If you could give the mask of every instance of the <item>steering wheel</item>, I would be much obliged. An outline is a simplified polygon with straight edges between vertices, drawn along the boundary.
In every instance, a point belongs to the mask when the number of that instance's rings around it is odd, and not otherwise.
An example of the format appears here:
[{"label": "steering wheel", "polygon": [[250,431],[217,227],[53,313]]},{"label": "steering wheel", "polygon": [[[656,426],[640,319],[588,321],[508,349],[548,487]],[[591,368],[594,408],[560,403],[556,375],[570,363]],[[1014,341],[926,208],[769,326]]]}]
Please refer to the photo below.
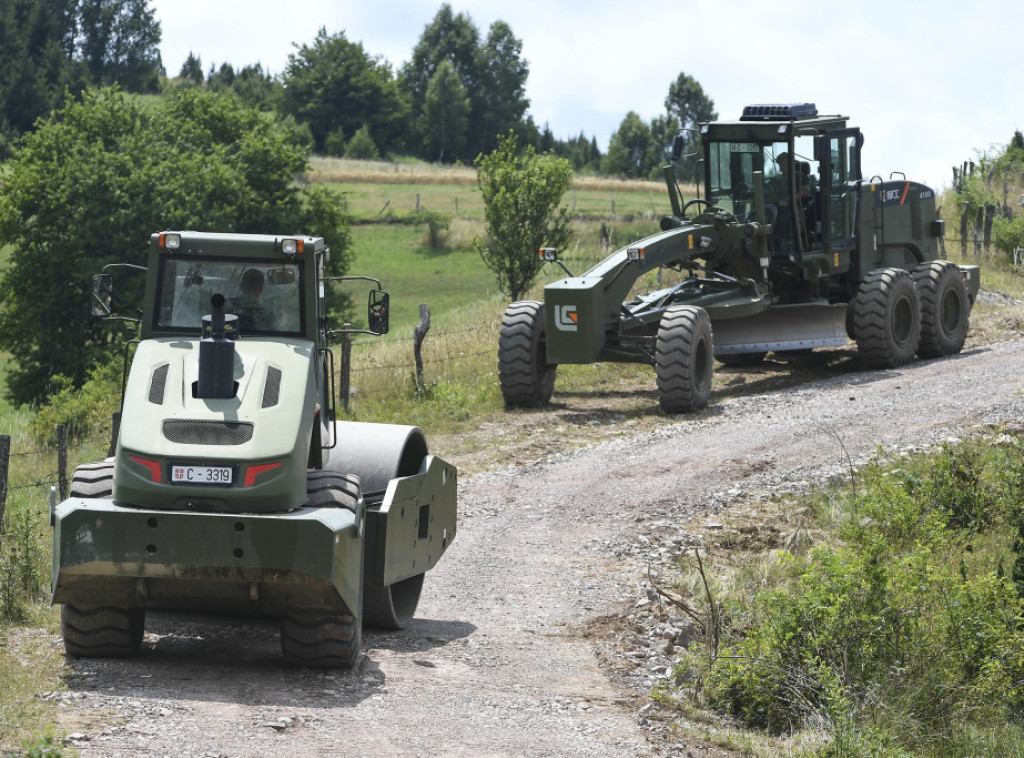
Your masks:
[{"label": "steering wheel", "polygon": [[698,204],[703,204],[711,208],[715,207],[708,200],[701,198],[695,198],[685,203],[682,209],[682,215],[686,216],[685,215],[687,210],[692,206]]}]

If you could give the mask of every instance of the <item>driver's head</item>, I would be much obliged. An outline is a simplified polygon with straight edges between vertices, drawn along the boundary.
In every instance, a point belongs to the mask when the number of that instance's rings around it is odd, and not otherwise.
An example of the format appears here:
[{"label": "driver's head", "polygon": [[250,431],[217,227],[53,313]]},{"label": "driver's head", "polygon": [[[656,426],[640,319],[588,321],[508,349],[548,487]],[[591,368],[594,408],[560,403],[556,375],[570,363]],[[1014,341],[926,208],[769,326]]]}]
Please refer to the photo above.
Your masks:
[{"label": "driver's head", "polygon": [[241,293],[251,298],[259,298],[262,294],[264,286],[264,275],[258,269],[248,269],[244,273],[241,279],[239,287]]}]

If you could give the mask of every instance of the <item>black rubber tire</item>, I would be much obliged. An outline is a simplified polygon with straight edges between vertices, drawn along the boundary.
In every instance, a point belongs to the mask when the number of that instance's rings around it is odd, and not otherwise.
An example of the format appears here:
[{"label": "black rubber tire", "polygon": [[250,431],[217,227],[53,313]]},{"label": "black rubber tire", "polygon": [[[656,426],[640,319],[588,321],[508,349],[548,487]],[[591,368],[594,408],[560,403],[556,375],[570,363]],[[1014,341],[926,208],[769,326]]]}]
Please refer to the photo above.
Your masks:
[{"label": "black rubber tire", "polygon": [[318,507],[340,507],[355,512],[361,495],[360,482],[358,476],[323,470],[307,471],[307,506]]},{"label": "black rubber tire", "polygon": [[921,308],[917,290],[910,272],[899,268],[873,270],[866,276],[850,306],[853,310],[853,329],[859,352],[866,363],[873,368],[893,368],[909,363],[917,351],[921,336]]},{"label": "black rubber tire", "polygon": [[108,656],[129,656],[137,653],[143,638],[145,622],[145,608],[121,608],[105,606],[76,606],[64,603],[61,610],[61,622],[65,649],[68,654],[81,657]]},{"label": "black rubber tire", "polygon": [[112,498],[112,492],[114,476],[114,460],[83,464],[79,466],[74,471],[69,487],[69,493],[70,497],[89,498]]},{"label": "black rubber tire", "polygon": [[507,407],[539,407],[547,405],[552,395],[558,365],[548,363],[546,358],[545,313],[544,303],[532,301],[519,301],[510,304],[506,309],[500,329],[498,356],[498,372],[501,391]]},{"label": "black rubber tire", "polygon": [[280,635],[282,651],[286,660],[295,665],[322,668],[352,668],[358,656],[361,640],[360,622],[352,615],[333,614],[313,612],[294,612],[282,617]]},{"label": "black rubber tire", "polygon": [[969,316],[971,308],[963,278],[958,266],[948,261],[938,260],[918,265],[912,273],[921,303],[921,337],[917,353],[922,358],[934,358],[961,353],[969,327]]},{"label": "black rubber tire", "polygon": [[715,356],[717,360],[725,366],[735,368],[746,368],[760,365],[764,360],[767,354],[766,352],[754,352],[756,353],[726,354]]},{"label": "black rubber tire", "polygon": [[655,363],[660,406],[666,414],[672,414],[695,411],[706,406],[709,400],[713,374],[713,338],[710,318],[704,308],[688,305],[673,305],[668,308],[662,316],[657,337]]},{"label": "black rubber tire", "polygon": [[424,578],[422,573],[386,587],[367,585],[364,589],[364,623],[371,627],[394,630],[404,629],[412,619],[419,601]]}]

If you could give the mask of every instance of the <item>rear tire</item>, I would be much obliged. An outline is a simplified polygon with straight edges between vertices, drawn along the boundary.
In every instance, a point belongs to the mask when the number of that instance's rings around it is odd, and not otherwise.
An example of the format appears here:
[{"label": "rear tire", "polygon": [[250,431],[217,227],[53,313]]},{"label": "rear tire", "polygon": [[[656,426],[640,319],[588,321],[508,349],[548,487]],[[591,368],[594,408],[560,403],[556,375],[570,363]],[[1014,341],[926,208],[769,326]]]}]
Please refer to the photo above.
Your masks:
[{"label": "rear tire", "polygon": [[69,487],[69,493],[70,497],[87,498],[112,498],[112,492],[115,466],[114,461],[102,461],[93,463],[83,464],[77,467],[74,472]]},{"label": "rear tire", "polygon": [[294,612],[281,619],[281,647],[286,660],[295,665],[323,668],[336,667],[350,668],[354,665],[360,649],[361,635],[360,624],[354,615],[331,615],[312,612]]},{"label": "rear tire", "polygon": [[558,365],[548,363],[546,357],[545,312],[543,303],[532,301],[519,301],[509,305],[505,311],[499,335],[498,372],[501,389],[506,407],[537,407],[546,405],[551,398]]},{"label": "rear tire", "polygon": [[656,371],[660,405],[665,414],[672,414],[695,411],[706,406],[709,400],[713,374],[713,340],[710,318],[703,308],[687,305],[674,305],[666,309],[660,323],[656,346]]},{"label": "rear tire", "polygon": [[412,619],[419,601],[425,574],[419,574],[386,587],[368,586],[364,588],[364,621],[368,626],[393,630],[404,629]]},{"label": "rear tire", "polygon": [[65,649],[68,654],[82,657],[105,656],[130,656],[138,651],[144,634],[145,608],[121,608],[105,606],[76,606],[64,603],[61,610],[61,620]]},{"label": "rear tire", "polygon": [[921,306],[913,278],[908,271],[898,268],[873,270],[866,276],[850,306],[853,312],[853,329],[859,352],[867,364],[873,368],[893,368],[909,363],[917,351],[921,336]]},{"label": "rear tire", "polygon": [[922,358],[934,358],[960,353],[965,342],[969,326],[970,305],[962,274],[956,265],[947,261],[936,260],[918,265],[913,274],[921,305],[921,337],[917,353]]},{"label": "rear tire", "polygon": [[322,470],[307,471],[307,506],[316,507],[341,507],[355,512],[361,495],[360,481],[357,476]]}]

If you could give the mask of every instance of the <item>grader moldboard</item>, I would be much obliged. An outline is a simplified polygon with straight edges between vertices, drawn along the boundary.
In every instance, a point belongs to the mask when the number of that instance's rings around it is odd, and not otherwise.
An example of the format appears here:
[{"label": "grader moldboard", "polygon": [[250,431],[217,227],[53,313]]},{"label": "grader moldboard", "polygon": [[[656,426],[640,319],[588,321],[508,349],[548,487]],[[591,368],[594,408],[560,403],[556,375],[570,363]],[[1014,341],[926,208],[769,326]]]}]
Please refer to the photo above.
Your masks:
[{"label": "grader moldboard", "polygon": [[[944,232],[932,189],[904,178],[861,178],[862,134],[842,116],[819,115],[813,103],[747,106],[739,120],[701,123],[698,167],[705,196],[684,203],[674,174],[685,144],[682,132],[673,140],[672,159],[665,172],[672,214],[661,219],[661,231],[618,250],[581,276],[573,276],[551,248],[541,249],[542,258],[560,264],[569,276],[544,287],[544,302],[513,302],[505,312],[499,337],[499,379],[506,406],[539,406],[551,400],[557,365],[600,361],[654,364],[661,409],[670,414],[698,410],[708,403],[715,359],[728,366],[758,365],[768,352],[803,351],[855,341],[863,361],[875,368],[898,367],[914,359],[956,354],[962,349],[980,277],[976,266],[958,266],[939,258],[938,244]],[[680,284],[623,302],[639,277],[662,266],[685,274]]]},{"label": "grader moldboard", "polygon": [[[280,617],[282,653],[289,662],[312,666],[351,666],[359,654],[362,624],[399,629],[412,619],[425,575],[450,545],[456,534],[456,469],[429,452],[424,434],[417,427],[335,421],[334,362],[328,342],[339,333],[387,333],[389,296],[372,277],[325,277],[328,248],[317,237],[167,232],[151,236],[138,342],[126,380],[115,456],[79,467],[73,475],[69,498],[59,504],[51,492],[53,536],[53,602],[61,604],[65,651],[76,656],[130,655],[139,649],[148,608],[267,614]],[[324,289],[334,279],[371,280],[367,330],[330,330]],[[93,277],[93,314],[112,319],[113,273]]]}]

